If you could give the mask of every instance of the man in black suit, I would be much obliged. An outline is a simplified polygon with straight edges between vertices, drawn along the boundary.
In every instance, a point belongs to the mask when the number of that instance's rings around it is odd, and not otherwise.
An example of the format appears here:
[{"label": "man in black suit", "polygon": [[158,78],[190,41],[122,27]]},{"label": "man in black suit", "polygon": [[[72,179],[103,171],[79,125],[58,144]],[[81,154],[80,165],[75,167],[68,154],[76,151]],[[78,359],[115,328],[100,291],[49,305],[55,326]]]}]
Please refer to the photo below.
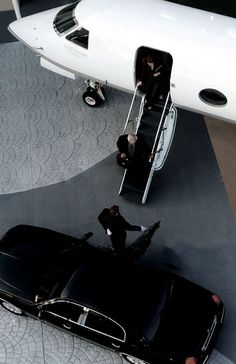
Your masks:
[{"label": "man in black suit", "polygon": [[162,82],[161,81],[163,77],[163,66],[154,56],[148,55],[143,57],[142,62],[142,69],[138,83],[142,93],[146,93],[146,107],[150,111],[155,104],[159,96],[163,97],[162,95],[161,86]]},{"label": "man in black suit", "polygon": [[148,163],[150,157],[151,151],[145,139],[141,135],[131,134],[124,134],[119,137],[117,143],[117,147],[119,151],[117,158],[117,163],[121,166],[127,168],[130,166],[143,166]]},{"label": "man in black suit", "polygon": [[119,211],[119,207],[115,205],[110,208],[106,208],[99,214],[98,219],[101,224],[110,238],[112,243],[113,248],[116,254],[121,254],[125,249],[126,235],[127,237],[126,231],[145,231],[146,227],[142,226],[132,225],[126,221]]}]

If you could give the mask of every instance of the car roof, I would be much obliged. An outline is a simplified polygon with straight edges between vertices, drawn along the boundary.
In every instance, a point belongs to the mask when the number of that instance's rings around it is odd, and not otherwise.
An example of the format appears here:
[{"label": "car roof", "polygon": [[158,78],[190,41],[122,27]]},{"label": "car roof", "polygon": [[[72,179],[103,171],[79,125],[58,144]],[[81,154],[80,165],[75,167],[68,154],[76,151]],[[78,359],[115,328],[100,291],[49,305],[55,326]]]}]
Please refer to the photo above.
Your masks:
[{"label": "car roof", "polygon": [[150,329],[150,325],[155,325],[155,320],[159,320],[159,314],[165,304],[168,287],[168,279],[164,272],[158,272],[135,264],[131,264],[114,259],[109,259],[98,261],[83,261],[69,280],[67,284],[61,293],[61,298],[74,300],[79,303],[85,306],[100,312],[116,320],[123,325],[140,332],[144,335]]}]

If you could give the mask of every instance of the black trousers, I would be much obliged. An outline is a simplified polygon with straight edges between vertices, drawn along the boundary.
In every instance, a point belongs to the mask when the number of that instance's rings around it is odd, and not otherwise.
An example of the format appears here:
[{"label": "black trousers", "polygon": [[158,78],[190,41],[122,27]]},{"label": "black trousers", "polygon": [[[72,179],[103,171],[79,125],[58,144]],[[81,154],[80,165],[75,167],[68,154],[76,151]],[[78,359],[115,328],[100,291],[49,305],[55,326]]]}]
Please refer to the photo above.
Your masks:
[{"label": "black trousers", "polygon": [[114,233],[110,236],[113,248],[115,252],[115,253],[119,255],[123,253],[125,249],[126,236],[126,232],[122,231],[118,233]]}]

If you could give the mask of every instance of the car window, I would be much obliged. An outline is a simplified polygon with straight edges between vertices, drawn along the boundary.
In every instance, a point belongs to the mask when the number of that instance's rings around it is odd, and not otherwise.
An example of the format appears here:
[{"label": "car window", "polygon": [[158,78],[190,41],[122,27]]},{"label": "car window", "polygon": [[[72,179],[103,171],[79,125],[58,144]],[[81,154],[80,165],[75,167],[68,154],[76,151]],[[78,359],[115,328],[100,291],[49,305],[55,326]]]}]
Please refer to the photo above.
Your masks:
[{"label": "car window", "polygon": [[125,341],[125,333],[122,327],[114,321],[99,314],[94,312],[89,311],[84,326],[100,333],[111,337],[121,341]]},{"label": "car window", "polygon": [[89,35],[89,31],[84,28],[80,28],[80,29],[73,32],[66,37],[67,40],[71,41],[80,46],[84,48],[88,49]]},{"label": "car window", "polygon": [[83,308],[81,306],[74,304],[70,302],[53,302],[55,303],[50,303],[43,306],[43,310],[55,316],[68,319],[74,322],[77,322],[80,316],[83,312]]},{"label": "car window", "polygon": [[57,13],[53,23],[54,27],[54,28],[59,34],[63,33],[74,26],[78,23],[74,16],[74,10],[77,5],[79,1],[76,2],[66,7],[65,7]]}]

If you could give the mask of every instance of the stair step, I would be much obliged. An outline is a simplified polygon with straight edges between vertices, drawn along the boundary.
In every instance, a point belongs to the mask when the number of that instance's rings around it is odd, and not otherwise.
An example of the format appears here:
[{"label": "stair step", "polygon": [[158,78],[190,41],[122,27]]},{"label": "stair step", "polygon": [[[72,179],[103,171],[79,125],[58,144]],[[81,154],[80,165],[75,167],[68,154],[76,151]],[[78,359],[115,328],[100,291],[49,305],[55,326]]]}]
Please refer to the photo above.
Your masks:
[{"label": "stair step", "polygon": [[158,124],[154,127],[156,128],[151,128],[149,127],[145,124],[140,124],[140,126],[137,132],[137,134],[139,134],[146,135],[144,134],[150,135],[155,137],[158,129]]},{"label": "stair step", "polygon": [[143,116],[140,122],[140,125],[144,125],[149,128],[157,129],[160,121],[160,118],[153,119],[149,118],[145,118]]},{"label": "stair step", "polygon": [[137,188],[139,187],[132,185],[134,184],[125,183],[124,185],[123,183],[123,188],[126,189],[130,189],[128,190],[134,191],[138,193],[143,194],[143,192],[145,188],[145,185],[144,188]]},{"label": "stair step", "polygon": [[143,188],[144,188],[143,185],[147,185],[146,184],[151,168],[151,163],[150,165],[145,168],[146,169],[140,167],[136,170],[128,169],[125,177],[124,184],[131,184],[137,187],[138,189]]},{"label": "stair step", "polygon": [[160,118],[161,116],[161,112],[159,116],[157,113],[151,114],[146,112],[142,115],[141,122],[145,122],[145,123],[149,124],[153,125],[151,124],[158,125],[159,123]]},{"label": "stair step", "polygon": [[[155,103],[155,104],[152,109],[154,112],[154,110],[162,108],[163,109],[165,105],[166,99],[158,99]],[[170,99],[169,100],[166,107],[167,108],[169,109],[171,105],[171,103],[172,103]]]},{"label": "stair step", "polygon": [[139,128],[138,134],[142,134],[145,138],[149,146],[152,147],[153,143],[154,142],[156,133],[154,133],[145,129],[141,129],[141,131]]},{"label": "stair step", "polygon": [[134,202],[138,203],[142,203],[142,201],[143,193],[138,193],[137,191],[131,190],[128,188],[123,188],[120,194],[122,197]]}]

